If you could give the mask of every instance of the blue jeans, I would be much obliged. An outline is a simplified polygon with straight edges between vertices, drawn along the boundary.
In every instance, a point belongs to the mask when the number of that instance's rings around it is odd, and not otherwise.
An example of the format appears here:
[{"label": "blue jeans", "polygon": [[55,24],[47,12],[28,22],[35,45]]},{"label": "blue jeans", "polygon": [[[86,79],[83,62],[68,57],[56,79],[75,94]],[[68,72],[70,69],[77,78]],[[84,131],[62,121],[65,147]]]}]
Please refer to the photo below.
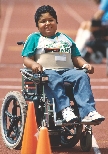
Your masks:
[{"label": "blue jeans", "polygon": [[73,87],[72,93],[73,93],[75,100],[77,103],[78,108],[81,119],[83,119],[90,111],[94,111],[95,109],[95,103],[91,88],[89,76],[82,70],[71,69],[69,70],[64,70],[60,71],[52,70],[46,70],[44,71],[47,76],[48,74],[49,79],[48,83],[45,86],[45,92],[49,100],[52,102],[52,98],[56,99],[55,100],[56,113],[69,106],[70,106],[70,102],[69,98],[65,95],[64,81],[71,83],[72,83]]}]

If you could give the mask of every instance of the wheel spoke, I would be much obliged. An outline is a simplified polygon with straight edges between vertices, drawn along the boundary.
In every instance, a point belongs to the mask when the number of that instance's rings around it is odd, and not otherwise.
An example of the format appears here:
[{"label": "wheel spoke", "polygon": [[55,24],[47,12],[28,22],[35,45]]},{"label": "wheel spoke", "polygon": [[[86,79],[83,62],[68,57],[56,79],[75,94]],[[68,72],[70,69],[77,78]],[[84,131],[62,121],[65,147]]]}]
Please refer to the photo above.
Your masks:
[{"label": "wheel spoke", "polygon": [[21,119],[21,116],[15,117],[17,116],[13,116],[10,121],[10,124],[7,135],[9,137],[12,131],[13,132],[16,134],[18,133],[18,123]]},{"label": "wheel spoke", "polygon": [[12,111],[12,115],[17,115],[17,101],[15,100],[13,100],[13,106]]},{"label": "wheel spoke", "polygon": [[12,118],[13,115],[6,110],[5,113],[9,118]]},{"label": "wheel spoke", "polygon": [[8,130],[7,131],[7,136],[9,137],[11,133],[13,130],[13,122],[11,122]]}]

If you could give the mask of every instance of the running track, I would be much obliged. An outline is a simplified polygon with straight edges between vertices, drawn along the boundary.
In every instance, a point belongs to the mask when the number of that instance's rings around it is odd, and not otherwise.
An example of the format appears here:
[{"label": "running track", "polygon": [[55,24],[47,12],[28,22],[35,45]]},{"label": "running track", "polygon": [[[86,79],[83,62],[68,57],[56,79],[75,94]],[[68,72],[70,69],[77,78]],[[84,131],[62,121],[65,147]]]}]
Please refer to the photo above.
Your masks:
[{"label": "running track", "polygon": [[[35,26],[34,19],[34,15],[35,11],[40,5],[47,4],[52,5],[56,9],[58,17],[58,30],[65,33],[74,39],[78,28],[80,23],[84,20],[91,19],[93,14],[98,7],[90,0],[34,0],[10,0],[12,1],[6,0],[1,0],[1,7],[0,30],[0,109],[1,107],[2,101],[7,92],[14,90],[21,91],[21,75],[18,69],[22,68],[22,59],[20,54],[22,49],[22,46],[17,46],[16,42],[20,40],[25,40],[28,35],[33,32],[37,30]],[[90,75],[91,79],[91,84],[94,95],[96,102],[96,107],[99,112],[107,118],[101,125],[97,126],[93,126],[93,149],[87,154],[108,154],[108,131],[107,127],[108,119],[108,79],[106,75],[106,64],[105,63],[98,65],[94,65],[95,69],[95,73],[92,75]],[[52,154],[78,154],[78,153],[82,154],[79,143],[72,149],[52,149]],[[19,151],[7,149],[4,144],[0,134],[0,154],[20,154],[20,149]]]}]

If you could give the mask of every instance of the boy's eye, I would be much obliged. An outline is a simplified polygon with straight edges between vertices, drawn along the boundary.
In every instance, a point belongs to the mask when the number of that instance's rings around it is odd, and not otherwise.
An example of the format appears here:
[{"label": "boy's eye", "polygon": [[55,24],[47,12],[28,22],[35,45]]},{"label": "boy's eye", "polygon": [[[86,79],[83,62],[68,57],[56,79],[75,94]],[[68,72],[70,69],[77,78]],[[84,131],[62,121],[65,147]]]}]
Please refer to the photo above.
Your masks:
[{"label": "boy's eye", "polygon": [[55,21],[52,19],[48,19],[50,20],[41,20],[38,22],[42,23],[51,22]]},{"label": "boy's eye", "polygon": [[40,23],[45,23],[47,21],[45,20],[41,20]]},{"label": "boy's eye", "polygon": [[47,21],[52,22],[53,22],[53,19],[51,19]]}]

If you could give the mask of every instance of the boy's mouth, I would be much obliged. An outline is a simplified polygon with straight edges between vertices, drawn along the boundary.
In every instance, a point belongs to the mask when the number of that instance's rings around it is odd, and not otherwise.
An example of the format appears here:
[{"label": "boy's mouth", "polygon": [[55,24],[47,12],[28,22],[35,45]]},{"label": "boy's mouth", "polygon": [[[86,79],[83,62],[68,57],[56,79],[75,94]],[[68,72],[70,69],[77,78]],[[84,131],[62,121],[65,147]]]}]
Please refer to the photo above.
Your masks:
[{"label": "boy's mouth", "polygon": [[50,26],[51,27],[46,27],[45,30],[47,31],[51,31],[52,27]]}]

